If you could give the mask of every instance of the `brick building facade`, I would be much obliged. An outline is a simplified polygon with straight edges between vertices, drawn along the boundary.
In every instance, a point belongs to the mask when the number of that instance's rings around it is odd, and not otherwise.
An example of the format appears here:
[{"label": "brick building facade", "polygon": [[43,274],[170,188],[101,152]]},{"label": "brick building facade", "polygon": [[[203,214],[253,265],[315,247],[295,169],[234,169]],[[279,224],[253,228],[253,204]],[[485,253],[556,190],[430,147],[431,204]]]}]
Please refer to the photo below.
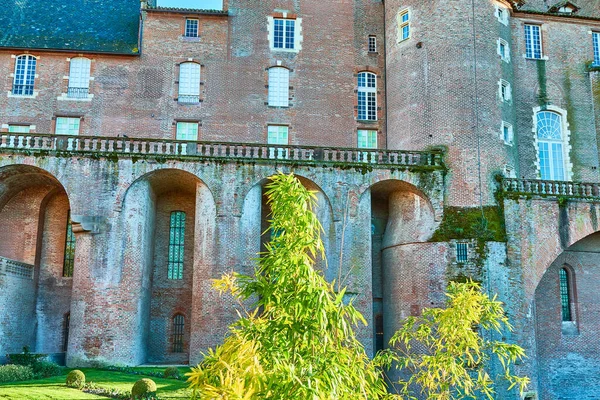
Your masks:
[{"label": "brick building facade", "polygon": [[[219,344],[236,314],[236,303],[211,289],[211,280],[230,270],[249,272],[264,240],[267,212],[262,185],[276,171],[294,172],[317,195],[327,259],[316,262],[328,280],[342,281],[371,325],[357,332],[370,354],[386,344],[403,318],[442,303],[447,280],[473,277],[503,301],[515,330],[502,336],[525,347],[529,358],[516,368],[533,379],[527,399],[594,399],[600,388],[600,300],[595,289],[600,273],[600,187],[598,134],[600,119],[600,2],[474,0],[360,0],[329,2],[310,0],[225,0],[221,10],[162,7],[160,2],[82,0],[49,4],[41,14],[32,1],[11,2],[0,24],[0,137],[0,355],[23,349],[66,356],[67,365],[119,364],[185,364],[199,362],[200,352]],[[517,399],[515,392],[501,392],[498,398]]]}]

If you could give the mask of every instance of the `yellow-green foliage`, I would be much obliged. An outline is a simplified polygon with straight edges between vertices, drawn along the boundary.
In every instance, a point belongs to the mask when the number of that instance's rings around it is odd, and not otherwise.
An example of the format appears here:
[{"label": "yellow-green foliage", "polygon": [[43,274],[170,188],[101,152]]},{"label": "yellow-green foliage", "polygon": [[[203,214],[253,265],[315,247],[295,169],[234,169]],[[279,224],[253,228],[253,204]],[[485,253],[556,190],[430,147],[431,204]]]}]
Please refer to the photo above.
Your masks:
[{"label": "yellow-green foliage", "polygon": [[504,330],[512,330],[504,311],[501,302],[482,293],[479,283],[469,281],[465,283],[451,282],[448,287],[446,308],[425,309],[420,317],[408,317],[390,341],[391,349],[379,355],[388,366],[394,364],[410,379],[396,383],[396,389],[408,399],[425,398],[429,400],[442,400],[486,397],[490,400],[494,398],[494,382],[488,371],[491,362],[497,362],[504,372],[503,376],[509,383],[511,388],[517,386],[523,393],[529,381],[528,377],[519,377],[511,374],[510,366],[525,356],[524,350],[517,345],[490,339],[494,334],[499,335]]},{"label": "yellow-green foliage", "polygon": [[154,381],[148,378],[144,378],[137,381],[132,388],[131,393],[134,400],[142,399],[155,398],[157,389],[157,387]]},{"label": "yellow-green foliage", "polygon": [[82,371],[78,370],[73,370],[68,373],[66,380],[66,385],[69,387],[81,389],[85,384],[86,378],[85,380],[85,375]]},{"label": "yellow-green foliage", "polygon": [[353,325],[366,322],[350,301],[346,305],[344,300],[345,290],[335,293],[333,285],[326,282],[322,275],[313,268],[315,257],[324,250],[319,235],[322,229],[312,209],[316,200],[315,195],[304,188],[293,175],[278,174],[272,177],[267,192],[272,213],[270,222],[273,235],[253,276],[230,274],[215,282],[215,287],[222,292],[230,292],[241,302],[255,300],[252,310],[243,311],[239,320],[230,326],[230,332],[223,344],[207,354],[204,361],[188,374],[190,386],[201,399],[370,399],[379,399],[387,396],[385,384],[376,365],[369,360],[353,331]]}]

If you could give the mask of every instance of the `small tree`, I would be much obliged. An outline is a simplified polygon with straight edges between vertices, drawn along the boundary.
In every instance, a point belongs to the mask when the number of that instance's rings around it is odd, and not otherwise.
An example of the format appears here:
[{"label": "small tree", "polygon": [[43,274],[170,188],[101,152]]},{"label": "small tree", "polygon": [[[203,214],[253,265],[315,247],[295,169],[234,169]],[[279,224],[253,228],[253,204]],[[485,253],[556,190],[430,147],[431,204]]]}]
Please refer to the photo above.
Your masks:
[{"label": "small tree", "polygon": [[488,371],[494,355],[503,369],[502,377],[509,382],[509,390],[516,386],[523,392],[530,379],[526,377],[519,377],[510,373],[510,365],[526,356],[524,350],[517,345],[484,338],[494,332],[499,333],[504,329],[512,330],[501,304],[495,297],[491,299],[482,292],[480,284],[471,281],[464,283],[451,282],[448,286],[446,308],[437,308],[425,309],[420,317],[410,317],[405,320],[401,328],[395,333],[390,341],[391,349],[378,355],[388,367],[394,362],[402,377],[395,389],[408,399],[425,398],[429,400],[439,400],[475,398],[482,394],[489,399],[494,399],[494,382]]},{"label": "small tree", "polygon": [[305,189],[293,175],[278,174],[272,177],[266,191],[272,212],[270,221],[272,238],[260,260],[254,276],[230,274],[215,282],[215,287],[222,292],[229,291],[242,302],[250,299],[254,301],[253,309],[240,316],[238,321],[230,326],[230,333],[221,346],[209,351],[202,363],[189,374],[189,383],[195,394],[208,399],[380,399],[387,396],[385,384],[376,365],[368,359],[362,346],[355,337],[352,326],[366,321],[351,303],[344,304],[344,289],[338,293],[312,266],[318,253],[323,254],[323,245],[320,239],[321,226],[312,210],[316,200],[315,194]]}]

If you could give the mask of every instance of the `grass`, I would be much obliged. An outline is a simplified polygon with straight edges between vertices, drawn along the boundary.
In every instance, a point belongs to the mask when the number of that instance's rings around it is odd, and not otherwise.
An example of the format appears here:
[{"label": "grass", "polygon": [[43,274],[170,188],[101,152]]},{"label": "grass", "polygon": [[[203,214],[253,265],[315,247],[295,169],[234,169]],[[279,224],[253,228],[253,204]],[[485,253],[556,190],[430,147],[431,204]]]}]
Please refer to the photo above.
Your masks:
[{"label": "grass", "polygon": [[[35,400],[102,399],[106,399],[106,397],[88,394],[78,390],[65,387],[66,371],[64,375],[45,379],[19,382],[0,383],[0,399],[29,400]],[[143,378],[143,375],[136,375],[119,372],[94,369],[81,368],[86,376],[86,382],[93,382],[101,387],[130,391],[136,381]],[[185,381],[152,377],[148,377],[157,383],[157,393],[161,399],[189,399],[191,394]],[[145,372],[151,372],[164,371],[164,368],[149,367],[138,369]],[[188,368],[181,368],[182,372],[187,372]]]}]

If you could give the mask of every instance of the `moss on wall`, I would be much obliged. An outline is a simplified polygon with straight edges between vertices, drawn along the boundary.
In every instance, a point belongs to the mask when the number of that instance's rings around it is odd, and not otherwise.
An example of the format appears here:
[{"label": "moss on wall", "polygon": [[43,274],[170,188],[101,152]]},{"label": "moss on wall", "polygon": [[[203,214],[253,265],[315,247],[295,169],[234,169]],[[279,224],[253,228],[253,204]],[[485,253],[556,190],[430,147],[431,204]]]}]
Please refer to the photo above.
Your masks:
[{"label": "moss on wall", "polygon": [[538,85],[539,89],[537,98],[539,107],[548,104],[547,83],[546,68],[546,64],[545,60],[537,60],[537,71]]},{"label": "moss on wall", "polygon": [[504,217],[500,206],[487,206],[482,208],[445,207],[444,212],[444,217],[439,227],[430,240],[432,242],[446,242],[453,239],[461,240],[468,239],[475,239],[482,242],[491,241],[506,242],[506,235]]}]

